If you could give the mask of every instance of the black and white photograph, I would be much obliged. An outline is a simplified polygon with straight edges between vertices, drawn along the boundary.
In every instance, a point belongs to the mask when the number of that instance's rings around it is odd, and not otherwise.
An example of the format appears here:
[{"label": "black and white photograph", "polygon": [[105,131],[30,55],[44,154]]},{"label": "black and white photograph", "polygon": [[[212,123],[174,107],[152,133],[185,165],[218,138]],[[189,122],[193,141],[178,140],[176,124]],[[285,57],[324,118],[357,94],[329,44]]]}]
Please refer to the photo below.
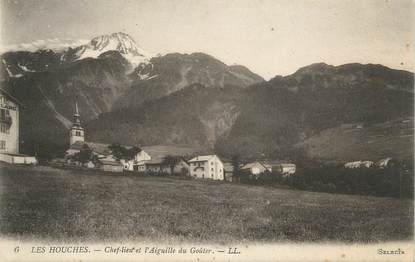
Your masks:
[{"label": "black and white photograph", "polygon": [[347,261],[414,261],[414,124],[415,4],[412,0],[85,0],[0,0],[0,261]]}]

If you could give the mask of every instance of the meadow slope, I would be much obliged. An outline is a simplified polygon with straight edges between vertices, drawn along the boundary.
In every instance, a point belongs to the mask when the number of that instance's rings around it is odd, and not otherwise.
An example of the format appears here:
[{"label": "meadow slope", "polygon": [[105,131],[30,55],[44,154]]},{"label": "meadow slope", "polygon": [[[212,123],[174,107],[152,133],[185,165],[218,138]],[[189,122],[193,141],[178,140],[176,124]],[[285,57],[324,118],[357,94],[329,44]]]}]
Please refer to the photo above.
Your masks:
[{"label": "meadow slope", "polygon": [[15,167],[2,165],[0,171],[0,233],[2,238],[88,241],[123,240],[168,242],[173,241],[182,241],[228,243],[259,241],[274,242],[323,242],[330,241],[353,242],[375,242],[412,239],[413,223],[413,200],[321,193],[243,185],[220,182],[141,176],[123,176],[95,171],[60,170],[47,167]]}]

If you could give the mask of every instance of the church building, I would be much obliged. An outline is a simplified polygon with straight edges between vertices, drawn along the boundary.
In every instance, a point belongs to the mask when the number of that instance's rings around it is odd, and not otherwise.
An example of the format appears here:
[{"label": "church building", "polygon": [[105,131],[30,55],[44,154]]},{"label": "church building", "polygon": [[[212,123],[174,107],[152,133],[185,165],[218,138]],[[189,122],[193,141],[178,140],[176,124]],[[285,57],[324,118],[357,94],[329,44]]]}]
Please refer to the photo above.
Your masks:
[{"label": "church building", "polygon": [[[66,155],[69,159],[77,153],[79,153],[86,144],[92,151],[99,161],[99,165],[100,169],[104,171],[119,172],[123,172],[123,166],[120,162],[115,160],[110,149],[108,148],[108,144],[88,142],[85,141],[85,131],[81,124],[79,108],[77,102],[75,102],[75,108],[73,118],[73,122],[72,126],[69,131],[69,147],[66,151]],[[97,163],[90,162],[86,164],[91,166],[89,167],[97,167]]]},{"label": "church building", "polygon": [[83,142],[85,141],[84,136],[85,135],[83,127],[81,126],[79,110],[77,103],[75,103],[74,121],[72,126],[70,130],[69,139],[70,140],[69,143],[70,146],[76,142],[79,141]]}]

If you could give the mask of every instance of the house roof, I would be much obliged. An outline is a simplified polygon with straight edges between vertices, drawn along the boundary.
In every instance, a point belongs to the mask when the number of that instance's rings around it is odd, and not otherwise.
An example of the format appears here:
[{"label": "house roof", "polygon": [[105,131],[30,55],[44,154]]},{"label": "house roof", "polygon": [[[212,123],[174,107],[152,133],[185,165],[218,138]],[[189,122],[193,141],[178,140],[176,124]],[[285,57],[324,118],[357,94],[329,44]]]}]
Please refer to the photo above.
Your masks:
[{"label": "house roof", "polygon": [[82,149],[84,144],[86,144],[86,142],[80,141],[76,141],[76,142],[70,145],[69,149],[79,150]]},{"label": "house roof", "polygon": [[216,156],[217,155],[206,155],[202,156],[198,156],[193,158],[188,161],[189,162],[203,162],[208,161],[212,158]]},{"label": "house roof", "polygon": [[9,153],[4,152],[0,153],[0,154],[5,155],[20,157],[33,157],[25,154],[13,153]]},{"label": "house roof", "polygon": [[101,165],[108,165],[117,166],[121,166],[123,165],[119,162],[110,160],[101,160],[99,161],[103,164]]},{"label": "house roof", "polygon": [[265,168],[268,168],[265,165],[257,161],[255,162],[249,163],[244,165],[241,169],[250,169],[256,166],[261,166]]},{"label": "house roof", "polygon": [[11,100],[20,106],[24,107],[23,106],[23,105],[18,99],[13,96],[6,90],[2,88],[0,88],[0,93],[1,93],[9,99]]},{"label": "house roof", "polygon": [[296,167],[296,165],[292,163],[281,163],[280,165],[284,167]]},{"label": "house roof", "polygon": [[175,146],[167,145],[158,145],[154,146],[144,146],[140,148],[147,153],[151,158],[151,160],[146,162],[146,164],[162,164],[164,160],[165,157],[169,155],[174,156],[182,156],[190,154],[192,154],[195,150],[194,148],[188,147]]}]

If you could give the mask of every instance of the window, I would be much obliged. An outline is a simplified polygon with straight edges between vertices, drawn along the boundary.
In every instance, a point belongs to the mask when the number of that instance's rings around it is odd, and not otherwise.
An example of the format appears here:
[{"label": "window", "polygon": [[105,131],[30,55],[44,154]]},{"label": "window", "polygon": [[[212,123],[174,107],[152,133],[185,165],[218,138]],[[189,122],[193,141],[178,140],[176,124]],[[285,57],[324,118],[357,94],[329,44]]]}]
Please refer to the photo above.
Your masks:
[{"label": "window", "polygon": [[4,149],[2,150],[6,149],[6,141],[2,140],[0,140],[0,149]]},{"label": "window", "polygon": [[0,132],[3,133],[9,134],[9,130],[8,126],[4,123],[0,123]]},{"label": "window", "polygon": [[211,167],[211,171],[214,171],[213,167],[212,169]]},{"label": "window", "polygon": [[5,120],[10,117],[10,113],[9,110],[5,109],[0,109],[0,118],[1,120]]}]

